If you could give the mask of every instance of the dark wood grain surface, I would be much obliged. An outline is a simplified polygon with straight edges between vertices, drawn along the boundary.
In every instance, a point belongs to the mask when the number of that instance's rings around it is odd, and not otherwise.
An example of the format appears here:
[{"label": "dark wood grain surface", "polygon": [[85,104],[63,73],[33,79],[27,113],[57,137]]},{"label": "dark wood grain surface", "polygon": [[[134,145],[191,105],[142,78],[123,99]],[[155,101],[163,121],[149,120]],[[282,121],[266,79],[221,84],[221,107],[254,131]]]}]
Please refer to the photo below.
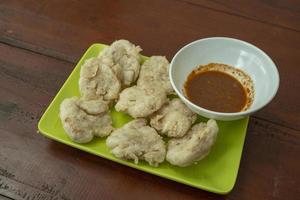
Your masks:
[{"label": "dark wood grain surface", "polygon": [[[274,1],[200,1],[193,0],[137,1],[108,1],[90,0],[86,1],[66,0],[38,1],[0,0],[0,168],[0,199],[156,199],[299,199],[300,192],[300,66],[300,2],[280,0]],[[213,194],[141,172],[89,154],[50,140],[36,133],[38,120],[88,46],[95,42],[110,43],[116,39],[125,38],[142,46],[144,55],[162,54],[171,59],[175,52],[185,44],[194,40],[211,36],[224,36],[238,38],[255,44],[270,55],[279,69],[281,82],[278,94],[268,106],[251,117],[249,125],[237,182],[232,192],[224,196]]]}]

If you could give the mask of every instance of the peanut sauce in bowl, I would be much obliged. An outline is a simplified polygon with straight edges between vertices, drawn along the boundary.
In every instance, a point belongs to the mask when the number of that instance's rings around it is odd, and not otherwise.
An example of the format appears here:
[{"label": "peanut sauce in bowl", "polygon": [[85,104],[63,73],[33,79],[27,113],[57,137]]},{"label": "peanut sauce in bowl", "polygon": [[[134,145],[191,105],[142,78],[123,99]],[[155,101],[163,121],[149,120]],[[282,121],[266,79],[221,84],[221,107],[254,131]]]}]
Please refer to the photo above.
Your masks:
[{"label": "peanut sauce in bowl", "polygon": [[236,68],[232,67],[228,65],[215,63],[212,63],[202,66],[191,72],[187,78],[183,89],[186,96],[190,101],[199,106],[206,109],[218,112],[230,113],[244,111],[251,105],[253,97],[253,83],[251,79],[247,74],[240,70]]},{"label": "peanut sauce in bowl", "polygon": [[170,81],[174,90],[181,100],[192,110],[203,117],[217,119],[215,120],[230,121],[247,117],[261,109],[269,103],[274,97],[278,91],[280,79],[276,65],[267,54],[257,47],[244,41],[232,38],[220,37],[212,37],[197,40],[190,43],[181,48],[174,56],[170,64],[169,73]]}]

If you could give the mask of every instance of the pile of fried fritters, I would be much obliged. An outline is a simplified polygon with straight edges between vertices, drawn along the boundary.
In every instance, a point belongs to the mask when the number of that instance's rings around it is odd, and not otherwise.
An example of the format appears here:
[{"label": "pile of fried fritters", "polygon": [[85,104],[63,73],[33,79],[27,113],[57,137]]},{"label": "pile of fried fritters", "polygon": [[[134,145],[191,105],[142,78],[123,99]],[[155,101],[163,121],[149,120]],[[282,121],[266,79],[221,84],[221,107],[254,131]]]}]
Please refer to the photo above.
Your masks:
[{"label": "pile of fried fritters", "polygon": [[[79,89],[82,97],[73,97],[65,100],[61,103],[60,110],[60,118],[66,134],[75,142],[80,143],[87,143],[91,141],[94,136],[101,137],[107,137],[106,143],[112,154],[117,157],[122,159],[133,160],[137,164],[139,160],[144,160],[153,166],[157,166],[166,159],[171,164],[183,167],[190,165],[203,158],[209,153],[212,146],[215,143],[218,131],[218,127],[216,121],[211,119],[206,123],[203,122],[195,124],[197,115],[190,110],[179,98],[168,98],[168,96],[174,93],[168,75],[169,61],[163,56],[152,56],[141,65],[142,59],[140,54],[141,48],[126,40],[117,40],[107,47],[96,57],[88,59],[81,67],[79,83]],[[113,127],[109,109],[109,105],[113,105],[117,111],[127,113],[135,119],[117,129]],[[167,145],[165,143],[161,134],[170,138]]]}]

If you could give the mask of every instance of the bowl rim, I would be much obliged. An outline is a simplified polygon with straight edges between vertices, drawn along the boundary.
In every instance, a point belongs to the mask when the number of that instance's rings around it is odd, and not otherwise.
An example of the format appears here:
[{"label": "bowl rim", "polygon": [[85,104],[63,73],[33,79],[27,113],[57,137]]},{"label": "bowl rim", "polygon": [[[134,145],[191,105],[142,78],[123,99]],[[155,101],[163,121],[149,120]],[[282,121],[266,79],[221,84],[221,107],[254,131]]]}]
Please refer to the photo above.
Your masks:
[{"label": "bowl rim", "polygon": [[[241,40],[233,38],[227,37],[207,37],[209,38],[204,38],[196,40],[187,44],[184,46],[174,55],[170,64],[169,72],[169,76],[171,84],[177,95],[187,103],[201,111],[215,115],[227,117],[231,117],[246,116],[257,111],[261,109],[271,102],[271,101],[275,96],[277,93],[279,86],[280,82],[280,78],[279,73],[277,67],[271,58],[264,51],[252,44],[248,42]],[[266,58],[271,64],[274,69],[275,74],[274,72],[275,78],[277,80],[274,86],[274,92],[268,97],[267,101],[266,101],[256,108],[255,109],[251,109],[251,107],[248,109],[244,111],[227,113],[214,111],[206,109],[195,104],[188,99],[179,91],[178,90],[174,83],[172,73],[175,60],[178,55],[186,49],[195,44],[201,42],[206,41],[208,40],[226,40],[228,41],[241,43],[246,46],[253,48],[259,52],[261,54],[266,57]]]}]

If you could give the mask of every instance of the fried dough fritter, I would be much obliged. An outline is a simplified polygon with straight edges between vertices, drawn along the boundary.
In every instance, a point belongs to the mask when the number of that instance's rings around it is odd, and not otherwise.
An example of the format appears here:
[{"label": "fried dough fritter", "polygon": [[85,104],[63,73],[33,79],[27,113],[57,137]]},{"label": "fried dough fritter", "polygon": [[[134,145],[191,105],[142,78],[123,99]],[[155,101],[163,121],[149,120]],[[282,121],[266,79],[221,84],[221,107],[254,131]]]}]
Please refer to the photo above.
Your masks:
[{"label": "fried dough fritter", "polygon": [[132,86],[134,87],[127,88],[123,90],[120,94],[119,100],[115,106],[116,111],[121,111],[127,113],[133,117],[136,118],[142,117],[146,117],[158,110],[167,101],[167,97],[165,91],[159,87],[144,87]]},{"label": "fried dough fritter", "polygon": [[185,135],[195,121],[197,117],[197,115],[188,108],[180,99],[176,98],[165,104],[160,110],[159,110],[150,117],[150,125],[162,134],[167,136],[170,137],[181,137]]},{"label": "fried dough fritter", "polygon": [[105,63],[111,67],[118,78],[124,86],[128,86],[132,83],[137,80],[139,74],[140,68],[141,57],[139,53],[142,49],[138,46],[136,46],[127,40],[118,40],[114,42],[108,47],[101,51],[98,57],[101,61]]},{"label": "fried dough fritter", "polygon": [[76,97],[71,97],[73,98],[66,99],[61,103],[60,108],[60,118],[64,129],[66,133],[74,142],[81,143],[86,143],[91,141],[94,136],[103,137],[108,136],[113,130],[111,117],[108,112],[108,106],[106,102],[100,99],[96,100],[83,100]]},{"label": "fried dough fritter", "polygon": [[157,166],[164,161],[166,152],[165,144],[161,136],[154,129],[147,125],[145,119],[136,119],[126,124],[122,127],[112,132],[106,141],[107,146],[111,149],[111,153],[115,155],[118,158],[129,160],[134,160],[137,165],[139,160],[144,160],[153,166]]},{"label": "fried dough fritter", "polygon": [[121,88],[121,84],[117,77],[109,66],[101,61],[100,59],[96,58],[89,58],[81,67],[79,83],[79,88],[80,92],[84,99],[88,100],[102,98],[108,101],[114,100],[118,98]]},{"label": "fried dough fritter", "polygon": [[215,142],[217,137],[218,131],[218,126],[215,120],[211,119],[206,123],[200,123],[193,126],[192,128],[184,137],[171,139],[168,144],[168,149],[166,157],[166,160],[173,165],[184,167],[191,165],[193,163],[202,159],[209,154],[211,148]]},{"label": "fried dough fritter", "polygon": [[170,82],[168,73],[169,67],[169,63],[165,56],[153,56],[146,60],[141,67],[139,78],[137,82],[138,87],[139,86],[151,86],[156,85],[160,87],[164,88],[167,94],[171,94],[175,92],[174,91]]}]

